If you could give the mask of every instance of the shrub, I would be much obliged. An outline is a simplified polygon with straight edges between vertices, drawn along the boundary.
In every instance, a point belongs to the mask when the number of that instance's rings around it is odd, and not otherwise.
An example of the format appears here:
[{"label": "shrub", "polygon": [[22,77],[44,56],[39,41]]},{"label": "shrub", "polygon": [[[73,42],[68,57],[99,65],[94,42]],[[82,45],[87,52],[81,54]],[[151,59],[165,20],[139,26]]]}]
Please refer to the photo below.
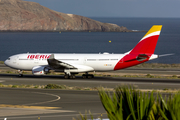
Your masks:
[{"label": "shrub", "polygon": [[28,88],[32,86],[31,85],[27,85],[24,87]]},{"label": "shrub", "polygon": [[[87,111],[85,111],[85,115],[84,115],[80,113],[80,118],[77,118],[77,120],[102,120],[101,118],[95,119],[93,117],[93,116],[89,110],[89,115],[87,115]],[[76,120],[74,117],[73,120]],[[90,118],[90,119],[87,118],[91,117]]]},{"label": "shrub", "polygon": [[99,95],[102,103],[104,107],[107,112],[108,116],[110,120],[123,120],[127,119],[134,120],[146,120],[152,117],[153,117],[153,115],[151,111],[153,107],[154,103],[153,91],[151,94],[149,99],[149,93],[143,93],[138,90],[137,90],[134,88],[122,87],[118,87],[117,89],[116,87],[116,92],[113,93],[112,98],[109,92],[108,93],[103,90],[104,89],[99,89]]},{"label": "shrub", "polygon": [[174,78],[178,78],[178,76],[176,75],[171,76]]},{"label": "shrub", "polygon": [[33,87],[36,88],[36,89],[40,87],[37,85]]},{"label": "shrub", "polygon": [[180,120],[180,92],[174,95],[169,95],[169,98],[165,97],[165,99],[163,99],[161,94],[159,92],[157,95],[156,100],[153,95],[153,91],[149,96],[149,93],[143,93],[140,91],[130,87],[124,86],[126,87],[117,87],[114,93],[110,95],[110,92],[106,92],[102,87],[98,89],[101,102],[107,113],[109,119],[112,120]]},{"label": "shrub", "polygon": [[13,85],[12,88],[18,88],[18,85]]},{"label": "shrub", "polygon": [[160,101],[158,105],[158,109],[160,112],[162,116],[165,120],[180,120],[180,113],[179,115],[180,111],[180,93],[178,93],[174,95],[169,95],[169,96],[168,100],[166,97],[165,100],[163,99],[161,94],[159,94],[160,98]]},{"label": "shrub", "polygon": [[11,74],[13,72],[11,71],[6,71],[6,73]]},{"label": "shrub", "polygon": [[146,77],[150,78],[154,78],[154,76],[150,74],[147,74]]},{"label": "shrub", "polygon": [[51,84],[49,84],[47,85],[43,88],[48,89],[65,89],[67,87],[63,85]]}]

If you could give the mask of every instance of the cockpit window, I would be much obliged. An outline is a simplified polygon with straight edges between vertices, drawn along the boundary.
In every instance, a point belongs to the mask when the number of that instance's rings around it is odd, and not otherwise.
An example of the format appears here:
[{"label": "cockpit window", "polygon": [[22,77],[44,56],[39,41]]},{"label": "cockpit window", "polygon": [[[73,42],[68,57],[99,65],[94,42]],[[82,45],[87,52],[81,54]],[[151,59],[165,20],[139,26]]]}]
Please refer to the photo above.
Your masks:
[{"label": "cockpit window", "polygon": [[10,60],[10,58],[7,59]]}]

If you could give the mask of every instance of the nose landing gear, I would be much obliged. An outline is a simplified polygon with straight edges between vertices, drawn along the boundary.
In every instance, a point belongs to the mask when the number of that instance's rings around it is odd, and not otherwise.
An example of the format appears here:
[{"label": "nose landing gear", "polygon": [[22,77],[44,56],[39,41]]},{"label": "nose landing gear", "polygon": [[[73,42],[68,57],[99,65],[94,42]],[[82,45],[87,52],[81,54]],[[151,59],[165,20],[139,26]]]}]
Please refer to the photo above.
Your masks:
[{"label": "nose landing gear", "polygon": [[22,77],[23,77],[23,71],[22,70],[18,70],[19,75],[17,76]]}]

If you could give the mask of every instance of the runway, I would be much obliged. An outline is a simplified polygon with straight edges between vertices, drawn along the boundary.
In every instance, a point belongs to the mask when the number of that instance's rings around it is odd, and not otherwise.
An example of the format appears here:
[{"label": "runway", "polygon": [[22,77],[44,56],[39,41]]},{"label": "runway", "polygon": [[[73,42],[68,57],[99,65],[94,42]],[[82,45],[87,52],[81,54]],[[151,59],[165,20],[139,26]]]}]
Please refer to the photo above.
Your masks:
[{"label": "runway", "polygon": [[[100,101],[97,91],[84,91],[62,90],[56,90],[34,89],[26,89],[4,88],[0,88],[0,120],[5,118],[15,120],[35,120],[39,119],[44,120],[72,120],[72,118],[78,116],[80,112],[84,114],[86,110],[90,110],[95,118],[99,117],[99,116],[103,115],[103,118],[107,118],[105,111]],[[97,87],[101,86],[109,88],[113,88],[119,85],[133,85],[141,89],[179,89],[180,85],[180,79],[165,79],[143,78],[134,78],[112,77],[96,77],[93,79],[82,79],[81,75],[74,79],[64,79],[62,75],[58,76],[52,75],[43,76],[39,77],[31,75],[24,75],[24,77],[19,77],[15,74],[0,74],[0,83],[6,85],[22,85],[20,84],[29,85],[46,85],[50,83],[54,84],[71,86],[88,87]],[[145,74],[153,72],[159,74],[164,74],[177,75],[179,72],[179,70],[164,70],[160,71],[156,70],[148,70],[150,71],[143,70],[139,70],[130,69],[121,72],[124,73],[128,71],[130,73],[134,71],[138,74],[138,71]]]},{"label": "runway", "polygon": [[101,86],[109,88],[113,88],[119,85],[133,85],[141,89],[179,89],[180,87],[180,80],[178,79],[163,79],[145,78],[132,78],[114,77],[96,77],[93,79],[82,79],[82,77],[80,76],[75,79],[64,79],[63,76],[51,76],[53,75],[47,76],[39,76],[39,77],[31,75],[24,75],[24,77],[18,77],[17,75],[7,74],[0,74],[0,83],[7,85],[11,84],[12,85],[46,85],[50,83],[52,84],[65,85],[72,87],[74,86],[85,87],[99,87]]},{"label": "runway", "polygon": [[[84,113],[85,113],[85,110],[89,110],[93,113],[96,118],[102,114],[103,113],[105,113],[104,109],[99,99],[98,93],[95,91],[75,91],[59,90],[55,90],[33,89],[15,89],[1,88],[0,91],[1,97],[0,102],[1,100],[0,111],[0,119],[4,119],[4,118],[16,120],[33,120],[37,119],[48,120],[72,120],[73,116],[75,119],[79,114],[79,112]],[[2,104],[6,106],[7,107],[2,107]],[[105,114],[103,116],[107,118]]]},{"label": "runway", "polygon": [[[26,89],[4,88],[0,88],[0,119],[9,118],[7,119],[19,120],[23,119],[30,120],[40,119],[45,120],[72,120],[72,118],[78,116],[80,112],[84,114],[86,110],[90,110],[95,118],[100,117],[102,114],[104,118],[107,118],[105,111],[100,101],[97,91],[84,91],[62,90],[57,90],[35,89]],[[179,80],[174,80],[152,79],[130,79],[98,77],[94,79],[89,79],[85,80],[81,78],[70,80],[72,79],[63,79],[63,76],[56,76],[36,77],[29,75],[25,75],[24,77],[20,78],[15,75],[0,75],[0,79],[1,83],[6,84],[29,84],[33,83],[34,84],[45,85],[49,83],[58,84],[65,84],[71,86],[71,85],[84,86],[102,86],[113,87],[119,84],[133,84],[144,89],[146,88],[153,89],[150,87],[159,88],[157,89],[164,88],[179,88],[180,82]]]}]

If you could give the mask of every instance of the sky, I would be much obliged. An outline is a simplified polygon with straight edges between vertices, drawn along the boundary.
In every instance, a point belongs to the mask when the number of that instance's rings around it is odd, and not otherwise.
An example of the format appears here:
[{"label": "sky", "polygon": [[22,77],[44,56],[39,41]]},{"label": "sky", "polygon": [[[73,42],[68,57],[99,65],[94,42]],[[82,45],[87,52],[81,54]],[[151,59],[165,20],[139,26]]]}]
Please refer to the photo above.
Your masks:
[{"label": "sky", "polygon": [[25,1],[29,1],[36,2],[44,6],[56,11],[66,13],[79,15],[89,17],[153,17],[158,18],[156,17],[165,18],[180,18],[180,0],[23,0]]}]

